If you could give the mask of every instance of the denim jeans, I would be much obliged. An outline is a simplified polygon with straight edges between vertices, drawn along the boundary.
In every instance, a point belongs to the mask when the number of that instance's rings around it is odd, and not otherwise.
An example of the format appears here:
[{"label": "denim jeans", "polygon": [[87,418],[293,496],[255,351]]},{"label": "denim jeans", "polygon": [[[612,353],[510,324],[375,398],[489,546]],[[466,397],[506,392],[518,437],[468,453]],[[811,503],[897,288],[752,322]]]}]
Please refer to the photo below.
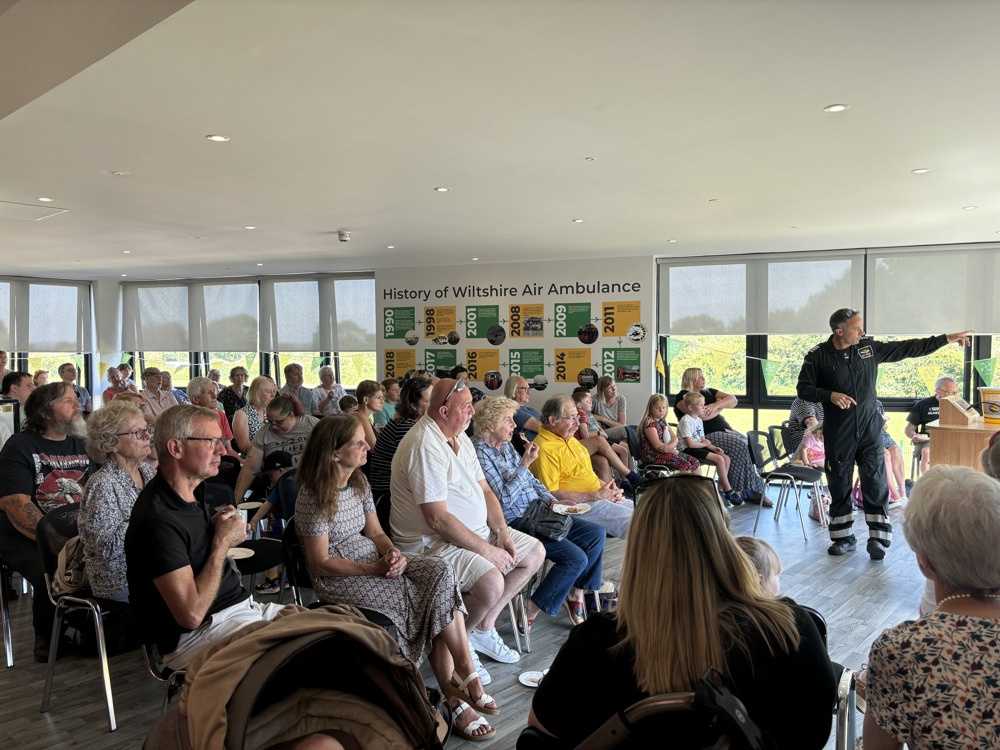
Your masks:
[{"label": "denim jeans", "polygon": [[[541,610],[552,616],[556,616],[563,602],[573,587],[584,589],[598,589],[601,583],[602,558],[606,533],[602,527],[576,517],[573,521],[570,531],[564,540],[557,542],[546,539],[540,539],[546,551],[546,559],[552,561],[554,565],[533,593],[531,599]],[[509,524],[518,529],[519,518]]]}]

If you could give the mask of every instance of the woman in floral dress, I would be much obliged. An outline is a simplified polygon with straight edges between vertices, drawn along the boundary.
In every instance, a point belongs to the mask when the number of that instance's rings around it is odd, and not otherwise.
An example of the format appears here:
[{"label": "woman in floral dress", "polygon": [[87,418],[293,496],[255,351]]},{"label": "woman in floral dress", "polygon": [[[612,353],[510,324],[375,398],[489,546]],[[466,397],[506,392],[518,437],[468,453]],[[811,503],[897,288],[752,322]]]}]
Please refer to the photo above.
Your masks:
[{"label": "woman in floral dress", "polygon": [[301,487],[296,506],[295,525],[304,547],[313,586],[321,602],[347,604],[379,612],[392,620],[401,652],[418,665],[429,654],[432,669],[453,710],[455,731],[467,739],[478,741],[495,735],[495,731],[479,713],[499,714],[495,701],[485,693],[470,656],[462,600],[451,565],[439,558],[402,555],[379,525],[370,488],[360,469],[366,461],[369,448],[363,427],[352,416],[334,416],[321,419],[309,437],[296,476]]}]

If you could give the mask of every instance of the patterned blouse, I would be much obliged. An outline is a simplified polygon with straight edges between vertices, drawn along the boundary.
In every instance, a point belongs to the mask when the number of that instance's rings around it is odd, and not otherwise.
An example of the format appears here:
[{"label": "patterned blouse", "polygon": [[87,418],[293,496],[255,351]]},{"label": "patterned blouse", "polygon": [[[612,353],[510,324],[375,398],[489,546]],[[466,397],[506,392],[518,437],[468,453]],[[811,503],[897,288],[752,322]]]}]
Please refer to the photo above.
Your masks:
[{"label": "patterned blouse", "polygon": [[249,389],[245,386],[243,390],[243,395],[238,394],[233,386],[227,386],[220,391],[218,400],[222,405],[228,420],[231,424],[235,412],[243,408],[248,405],[247,398]]},{"label": "patterned blouse", "polygon": [[869,661],[867,700],[870,714],[881,728],[913,750],[983,750],[1000,747],[1000,621],[935,611],[916,621],[905,622],[882,633],[872,646]]},{"label": "patterned blouse", "polygon": [[[128,473],[110,459],[88,481],[82,501],[78,524],[80,535],[84,545],[84,560],[92,591],[97,597],[110,598],[128,589],[124,548],[124,538],[133,507],[141,490]],[[155,475],[157,470],[145,463],[140,463],[139,469],[144,485]]]},{"label": "patterned blouse", "polygon": [[249,439],[252,443],[254,437],[257,432],[263,425],[263,421],[258,413],[257,408],[251,404],[248,404],[240,409],[246,414],[248,423]]}]

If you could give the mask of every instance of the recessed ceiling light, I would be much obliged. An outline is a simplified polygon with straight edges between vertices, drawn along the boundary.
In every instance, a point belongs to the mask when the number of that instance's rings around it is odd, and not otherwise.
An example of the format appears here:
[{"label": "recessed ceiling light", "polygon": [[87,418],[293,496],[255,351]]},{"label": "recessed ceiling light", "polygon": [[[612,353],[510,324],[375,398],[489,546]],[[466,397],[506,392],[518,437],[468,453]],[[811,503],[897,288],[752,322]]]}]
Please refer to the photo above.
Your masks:
[{"label": "recessed ceiling light", "polygon": [[127,277],[127,274],[123,273],[119,275],[122,277]]},{"label": "recessed ceiling light", "polygon": [[708,202],[717,202],[720,200],[717,198],[711,198],[713,199],[708,199]]},{"label": "recessed ceiling light", "polygon": [[586,220],[581,218],[577,218],[572,220],[573,223],[584,223],[585,221]]},{"label": "recessed ceiling light", "polygon": [[475,261],[479,261],[479,258],[477,257],[471,257],[470,260]]},{"label": "recessed ceiling light", "polygon": [[246,230],[255,230],[259,227],[253,226],[244,226],[243,228]]},{"label": "recessed ceiling light", "polygon": [[448,192],[450,188],[446,187],[440,186],[439,187],[435,187],[434,190],[438,192]]},{"label": "recessed ceiling light", "polygon": [[231,140],[228,136],[220,134],[210,134],[206,135],[206,139],[215,142],[228,142]]},{"label": "recessed ceiling light", "polygon": [[261,267],[265,264],[261,263],[257,263],[256,265],[259,267]]},{"label": "recessed ceiling light", "polygon": [[389,249],[393,249],[396,247],[393,245],[387,245],[386,248]]},{"label": "recessed ceiling light", "polygon": [[667,239],[668,243],[675,243],[679,240],[675,239]]},{"label": "recessed ceiling light", "polygon": [[41,202],[52,202],[55,200],[54,199],[47,197],[38,197],[37,200]]},{"label": "recessed ceiling light", "polygon": [[963,209],[968,211],[975,210],[979,207],[974,205],[970,205],[968,206],[964,206]]},{"label": "recessed ceiling light", "polygon": [[118,177],[129,176],[130,173],[126,171],[121,170],[111,171],[111,175],[114,176]]},{"label": "recessed ceiling light", "polygon": [[596,158],[592,156],[587,156],[589,157],[585,157],[586,162],[587,161],[591,161],[592,162],[596,160]]},{"label": "recessed ceiling light", "polygon": [[914,174],[925,174],[932,170],[925,168],[917,168],[910,171]]},{"label": "recessed ceiling light", "polygon": [[838,103],[829,105],[823,108],[824,112],[832,113],[841,112],[846,110],[850,108],[849,104]]},{"label": "recessed ceiling light", "polygon": [[123,249],[122,254],[131,254],[132,251],[128,250],[124,250]]}]

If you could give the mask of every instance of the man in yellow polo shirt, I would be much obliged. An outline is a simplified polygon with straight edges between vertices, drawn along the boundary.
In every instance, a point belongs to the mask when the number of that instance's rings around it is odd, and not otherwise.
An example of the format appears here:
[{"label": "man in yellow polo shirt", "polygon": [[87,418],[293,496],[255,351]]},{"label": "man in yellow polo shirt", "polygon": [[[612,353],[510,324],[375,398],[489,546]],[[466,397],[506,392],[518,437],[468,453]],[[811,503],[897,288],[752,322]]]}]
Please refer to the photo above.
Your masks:
[{"label": "man in yellow polo shirt", "polygon": [[586,507],[587,519],[603,527],[610,535],[626,538],[634,507],[632,501],[624,499],[622,490],[615,486],[614,482],[602,483],[593,470],[588,450],[573,436],[578,427],[578,412],[571,398],[565,395],[557,395],[545,402],[541,414],[541,428],[534,442],[539,448],[538,457],[528,468],[540,480],[562,505]]}]

